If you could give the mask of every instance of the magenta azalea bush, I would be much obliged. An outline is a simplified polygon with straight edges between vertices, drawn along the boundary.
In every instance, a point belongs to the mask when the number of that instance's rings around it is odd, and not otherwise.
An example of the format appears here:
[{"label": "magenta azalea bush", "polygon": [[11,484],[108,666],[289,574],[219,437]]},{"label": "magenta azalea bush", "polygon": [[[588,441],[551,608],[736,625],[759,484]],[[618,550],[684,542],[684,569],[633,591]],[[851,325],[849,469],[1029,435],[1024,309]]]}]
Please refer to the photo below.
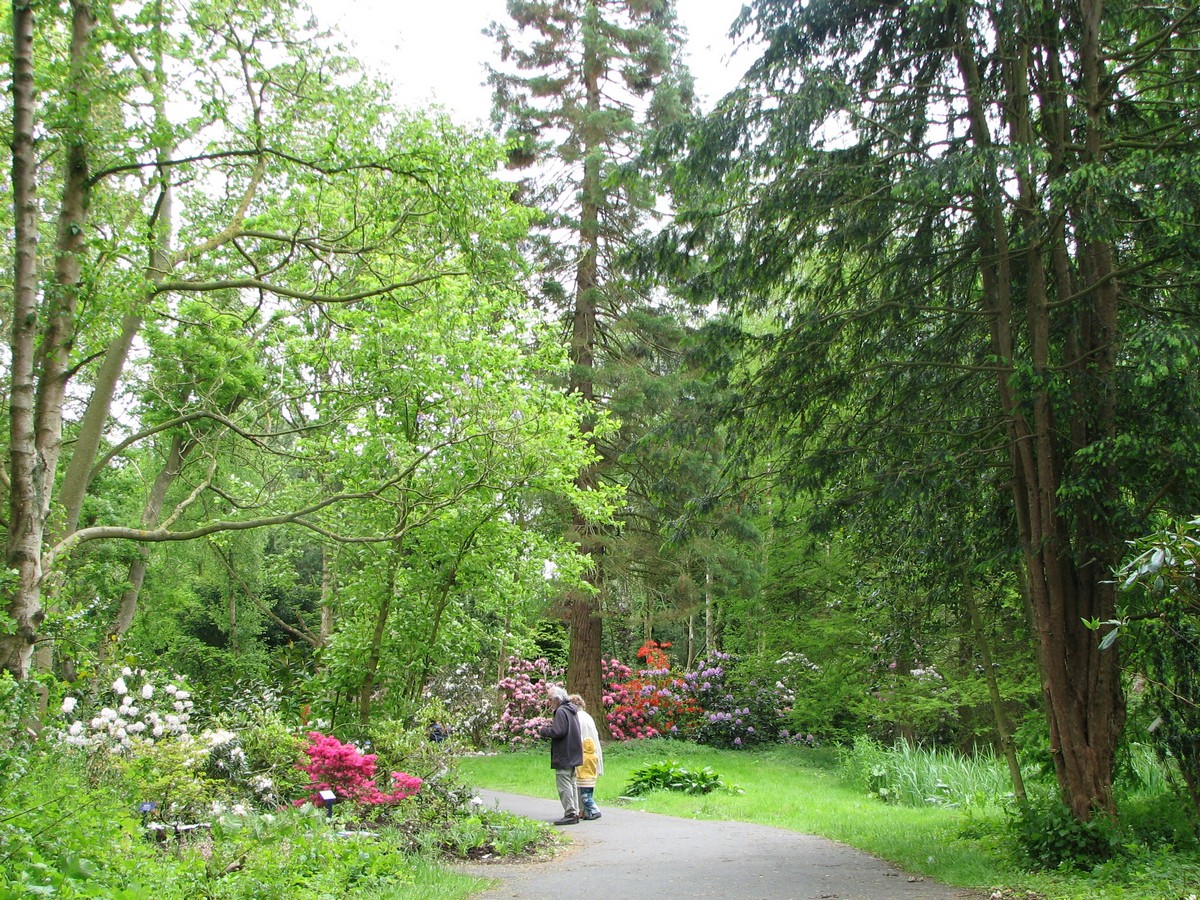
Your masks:
[{"label": "magenta azalea bush", "polygon": [[[419,792],[423,780],[402,772],[391,772],[392,792],[383,792],[375,782],[377,754],[364,754],[354,745],[340,742],[334,737],[311,731],[308,736],[311,743],[304,750],[310,763],[297,766],[310,777],[308,801],[320,807],[324,802],[320,797],[320,791],[332,790],[340,800],[348,800],[360,805],[375,805],[396,803]],[[294,801],[301,806],[306,800]]]}]

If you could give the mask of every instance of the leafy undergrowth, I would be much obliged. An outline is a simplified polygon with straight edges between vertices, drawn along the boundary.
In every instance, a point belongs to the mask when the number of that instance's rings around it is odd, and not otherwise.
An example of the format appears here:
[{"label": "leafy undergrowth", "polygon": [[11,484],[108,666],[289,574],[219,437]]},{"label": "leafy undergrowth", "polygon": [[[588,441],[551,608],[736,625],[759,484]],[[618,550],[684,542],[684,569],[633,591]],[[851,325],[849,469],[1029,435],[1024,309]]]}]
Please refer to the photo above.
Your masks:
[{"label": "leafy undergrowth", "polygon": [[548,824],[496,810],[479,807],[476,813],[457,821],[449,827],[437,833],[435,847],[438,852],[453,858],[474,861],[497,862],[519,862],[548,855],[558,843],[558,836]]},{"label": "leafy undergrowth", "polygon": [[[247,727],[238,733],[206,731],[189,742],[166,739],[113,750],[103,745],[77,746],[45,736],[29,736],[5,745],[0,734],[0,900],[46,897],[122,900],[238,900],[248,897],[285,897],[289,900],[378,900],[413,897],[461,900],[485,888],[486,880],[454,870],[449,864],[468,859],[530,858],[546,852],[554,840],[550,826],[481,807],[456,775],[450,748],[427,741],[422,735],[376,733],[373,744],[384,764],[375,769],[376,755],[328,742],[338,763],[298,769],[304,742],[284,729]],[[282,761],[269,778],[243,777],[247,761],[257,761],[264,745]],[[328,785],[336,788],[332,808],[311,803]],[[397,778],[398,760],[420,775]],[[255,785],[271,787],[269,800]]]},{"label": "leafy undergrowth", "polygon": [[642,796],[656,790],[668,790],[691,794],[706,794],[716,790],[739,792],[739,788],[726,784],[722,777],[709,766],[698,769],[689,769],[675,760],[659,761],[635,770],[624,790],[625,796]]}]

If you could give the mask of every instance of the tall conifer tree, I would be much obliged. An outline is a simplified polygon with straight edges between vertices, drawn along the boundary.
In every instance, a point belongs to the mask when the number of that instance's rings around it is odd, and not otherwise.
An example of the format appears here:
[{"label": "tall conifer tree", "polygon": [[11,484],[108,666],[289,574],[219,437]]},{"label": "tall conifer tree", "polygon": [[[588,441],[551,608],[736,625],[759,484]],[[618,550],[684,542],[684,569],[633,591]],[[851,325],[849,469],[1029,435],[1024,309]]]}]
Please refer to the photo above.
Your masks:
[{"label": "tall conifer tree", "polygon": [[[687,116],[693,104],[692,81],[679,59],[683,39],[672,0],[509,0],[510,26],[495,24],[490,31],[500,45],[501,66],[489,78],[495,89],[494,123],[510,139],[510,164],[533,172],[524,185],[527,202],[543,211],[542,227],[531,246],[539,279],[534,291],[551,312],[562,315],[573,367],[568,388],[594,404],[598,414],[607,406],[604,368],[621,364],[645,331],[631,322],[649,306],[644,291],[622,271],[620,256],[628,241],[651,223],[659,193],[654,173],[638,165],[640,150],[651,131]],[[599,710],[602,612],[605,593],[605,536],[576,517],[573,526],[580,550],[591,558],[590,591],[574,592],[565,598],[565,616],[571,629],[568,684]],[[617,457],[613,447],[597,446],[598,462],[579,474],[579,487],[589,489],[600,483]]]},{"label": "tall conifer tree", "polygon": [[676,199],[688,228],[665,241],[671,252],[684,245],[707,266],[694,283],[699,294],[772,322],[769,332],[746,334],[761,359],[744,380],[746,420],[759,442],[778,438],[791,482],[847,500],[853,489],[885,511],[901,496],[916,510],[941,508],[922,501],[936,484],[942,506],[964,486],[1001,487],[1022,558],[1020,569],[1041,666],[1051,752],[1062,795],[1079,821],[1114,812],[1113,777],[1125,715],[1119,647],[1104,642],[1104,626],[1118,614],[1113,569],[1150,512],[1194,510],[1199,459],[1196,404],[1180,373],[1193,372],[1196,358],[1196,80],[1179,67],[1200,45],[1194,7],[1097,0],[961,0],[915,3],[754,0],[737,27],[764,47],[745,80],[692,139],[692,161]]}]

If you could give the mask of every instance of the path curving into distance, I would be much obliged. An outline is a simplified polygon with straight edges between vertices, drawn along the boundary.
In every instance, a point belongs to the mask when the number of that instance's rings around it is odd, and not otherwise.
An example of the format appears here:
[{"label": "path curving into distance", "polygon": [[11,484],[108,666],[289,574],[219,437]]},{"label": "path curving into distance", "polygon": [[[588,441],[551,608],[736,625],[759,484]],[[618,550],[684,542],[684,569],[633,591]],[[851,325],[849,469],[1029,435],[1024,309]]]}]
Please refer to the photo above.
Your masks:
[{"label": "path curving into distance", "polygon": [[[608,900],[690,900],[694,898],[728,898],[732,900],[982,900],[988,893],[947,887],[904,872],[868,854],[827,839],[759,825],[678,818],[629,809],[604,807],[602,819],[561,828],[572,840],[572,846],[551,861],[519,864],[475,863],[460,868],[478,877],[500,879],[500,885],[476,896],[475,900],[563,900],[570,897],[593,897]],[[487,806],[550,822],[562,813],[557,799],[539,798],[482,790],[478,793]]]}]

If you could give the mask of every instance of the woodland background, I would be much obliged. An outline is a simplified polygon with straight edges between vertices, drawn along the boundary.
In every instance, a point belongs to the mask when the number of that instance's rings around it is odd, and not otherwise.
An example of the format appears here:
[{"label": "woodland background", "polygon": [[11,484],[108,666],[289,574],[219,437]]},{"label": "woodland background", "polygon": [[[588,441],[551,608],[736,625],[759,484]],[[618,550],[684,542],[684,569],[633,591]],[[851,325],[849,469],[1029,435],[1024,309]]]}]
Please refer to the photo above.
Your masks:
[{"label": "woodland background", "polygon": [[[42,721],[64,697],[109,690],[113,667],[184,678],[215,714],[241,698],[348,740],[436,720],[486,743],[506,714],[505,678],[564,676],[616,739],[638,736],[624,717],[642,690],[672,692],[719,661],[728,699],[693,703],[692,717],[766,705],[765,739],[848,746],[858,738],[998,752],[1024,801],[1022,767],[1038,760],[1076,826],[1116,815],[1123,753],[1151,746],[1193,813],[1200,800],[1195,512],[1200,440],[1197,386],[1198,17],[1189,3],[924,0],[892,3],[755,1],[733,26],[763,48],[736,89],[700,116],[670,0],[509,0],[510,19],[493,24],[494,135],[459,128],[434,111],[406,109],[288,0],[123,3],[17,1],[5,15],[7,188],[3,374],[5,578],[0,660],[13,686],[39,685]],[[668,709],[642,703],[642,726],[668,731]]]}]

